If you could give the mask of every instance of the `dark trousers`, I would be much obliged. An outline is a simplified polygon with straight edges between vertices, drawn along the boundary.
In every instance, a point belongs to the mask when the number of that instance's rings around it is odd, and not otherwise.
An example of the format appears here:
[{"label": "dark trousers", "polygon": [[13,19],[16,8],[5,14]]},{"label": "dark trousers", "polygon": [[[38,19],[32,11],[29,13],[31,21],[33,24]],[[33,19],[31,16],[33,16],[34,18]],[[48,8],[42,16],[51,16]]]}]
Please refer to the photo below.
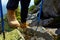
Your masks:
[{"label": "dark trousers", "polygon": [[9,0],[7,4],[7,9],[9,10],[13,10],[17,9],[19,1],[21,2],[21,20],[22,24],[24,22],[26,22],[27,15],[28,13],[28,9],[30,1],[31,0]]}]

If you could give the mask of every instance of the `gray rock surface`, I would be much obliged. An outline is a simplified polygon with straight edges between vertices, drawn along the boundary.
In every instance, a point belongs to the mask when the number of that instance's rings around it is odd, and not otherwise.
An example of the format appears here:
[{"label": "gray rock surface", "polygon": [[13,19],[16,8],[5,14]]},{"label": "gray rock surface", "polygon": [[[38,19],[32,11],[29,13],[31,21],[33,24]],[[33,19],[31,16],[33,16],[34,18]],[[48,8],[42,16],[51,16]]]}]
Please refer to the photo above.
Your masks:
[{"label": "gray rock surface", "polygon": [[[56,32],[57,29],[44,28],[44,27],[40,27],[41,25],[44,26],[50,24],[54,20],[54,17],[56,17],[59,16],[58,11],[60,11],[60,10],[57,9],[60,9],[60,0],[58,0],[56,1],[56,0],[44,0],[44,3],[43,3],[43,17],[42,18],[44,17],[47,17],[48,18],[43,20],[43,19],[40,20],[39,25],[38,25],[38,19],[37,19],[37,15],[39,12],[40,11],[40,7],[39,6],[40,6],[40,2],[39,5],[36,6],[36,8],[33,10],[33,12],[30,12],[30,14],[28,14],[29,15],[27,19],[27,21],[30,23],[30,27],[31,27],[31,29],[35,30],[36,31],[36,27],[38,31],[37,32],[38,35],[40,35],[38,38],[35,36],[31,38],[31,40],[34,40],[34,37],[36,38],[36,40],[53,40],[53,37],[51,35],[57,35]],[[57,2],[54,4],[54,2]],[[37,26],[40,26],[37,28]],[[57,5],[58,7],[55,6]],[[34,13],[33,15],[32,13]],[[45,35],[45,37],[43,35]],[[38,33],[38,32],[40,32]],[[45,33],[47,33],[45,34]],[[48,35],[50,35],[48,36]],[[58,32],[57,32],[58,33]],[[40,35],[41,34],[41,35]]]},{"label": "gray rock surface", "polygon": [[[57,15],[58,11],[57,8],[59,8],[55,6],[54,1],[57,1],[55,0],[44,0],[43,7],[43,11],[46,15],[47,14],[51,16],[55,16],[54,17],[59,15]],[[58,1],[60,0],[56,0]],[[56,4],[57,4],[57,3],[56,2]],[[58,6],[59,6],[59,5],[58,4]]]},{"label": "gray rock surface", "polygon": [[43,40],[53,40],[52,34],[51,36],[46,30],[44,30],[46,29],[41,26],[37,28],[37,29],[36,31],[36,26],[34,27],[29,28],[31,29],[27,29],[27,33],[25,34],[29,34],[27,35],[31,36],[29,40],[36,40],[34,39],[38,40],[40,39]]}]

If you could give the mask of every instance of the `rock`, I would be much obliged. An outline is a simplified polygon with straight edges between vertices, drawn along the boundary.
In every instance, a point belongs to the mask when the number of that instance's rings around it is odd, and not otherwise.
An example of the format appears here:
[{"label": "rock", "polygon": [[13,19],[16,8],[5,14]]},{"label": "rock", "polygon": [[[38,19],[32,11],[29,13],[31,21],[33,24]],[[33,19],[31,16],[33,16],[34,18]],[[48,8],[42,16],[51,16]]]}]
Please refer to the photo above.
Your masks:
[{"label": "rock", "polygon": [[[55,7],[58,12],[60,11],[60,0],[54,0],[53,2]],[[60,14],[60,13],[59,12],[59,14]]]},{"label": "rock", "polygon": [[[43,5],[43,13],[48,15],[52,17],[54,17],[58,16],[57,12],[58,13],[57,7],[58,8],[60,9],[60,1],[59,3],[60,0],[55,1],[57,0],[44,0]],[[57,5],[57,6],[56,7],[56,5]]]},{"label": "rock", "polygon": [[[44,0],[43,7],[43,13],[46,14],[47,14],[53,17],[58,16],[57,12],[59,11],[57,10],[56,9],[54,4],[54,0]],[[59,0],[57,0],[57,1],[58,1]]]},{"label": "rock", "polygon": [[[49,25],[44,26],[44,25],[42,26],[47,27],[56,28],[60,28],[60,20],[59,22],[60,18],[60,11],[59,13],[60,9],[60,0],[55,1],[57,0],[44,0],[43,5],[43,11],[41,12],[44,12],[40,15],[43,17],[40,18],[44,20],[48,19],[53,18],[53,21],[49,21],[52,23],[48,23]],[[43,21],[43,23],[44,23],[44,22]]]},{"label": "rock", "polygon": [[32,14],[28,14],[28,16],[27,20],[30,20],[35,18],[36,16]]},{"label": "rock", "polygon": [[48,25],[53,22],[54,19],[52,18],[48,18],[50,19],[46,19],[42,21],[42,26],[44,26]]},{"label": "rock", "polygon": [[54,29],[48,28],[46,28],[47,32],[49,32],[50,35],[54,35],[57,36],[58,34],[57,35],[56,30],[59,30],[56,28],[52,28]]},{"label": "rock", "polygon": [[[22,32],[20,32],[16,29],[10,32],[5,32],[5,40],[25,40],[22,34],[20,33]],[[3,40],[3,34],[0,34],[0,40]]]},{"label": "rock", "polygon": [[60,28],[58,28],[55,33],[59,35],[60,35]]},{"label": "rock", "polygon": [[55,18],[54,19],[50,24],[49,24],[43,27],[45,27],[56,28],[60,28],[60,16]]},{"label": "rock", "polygon": [[27,40],[41,40],[39,39],[44,40],[53,40],[53,37],[48,33],[47,32],[43,27],[38,27],[36,31],[36,27],[37,26],[33,27],[29,29],[28,28],[26,34],[31,37]]},{"label": "rock", "polygon": [[46,26],[50,24],[54,19],[52,18],[46,19],[44,20],[40,19],[40,22],[38,22],[39,20],[37,18],[36,16],[35,19],[31,19],[33,20],[28,22],[32,22],[30,24],[31,27],[39,25],[37,24],[40,23],[38,24],[45,27]]}]

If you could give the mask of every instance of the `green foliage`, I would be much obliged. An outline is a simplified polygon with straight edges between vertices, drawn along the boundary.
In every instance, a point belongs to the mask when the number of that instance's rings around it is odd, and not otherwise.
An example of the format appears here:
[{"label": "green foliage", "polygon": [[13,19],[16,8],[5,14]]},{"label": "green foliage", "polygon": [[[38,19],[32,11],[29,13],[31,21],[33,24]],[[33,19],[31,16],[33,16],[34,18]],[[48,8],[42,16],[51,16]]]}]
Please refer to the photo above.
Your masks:
[{"label": "green foliage", "polygon": [[15,12],[16,14],[17,19],[19,22],[21,18],[20,15],[21,11],[20,13],[20,7],[18,7]]},{"label": "green foliage", "polygon": [[31,11],[37,6],[33,5],[29,8],[29,11]]},{"label": "green foliage", "polygon": [[37,5],[39,4],[41,0],[34,0],[34,4]]}]

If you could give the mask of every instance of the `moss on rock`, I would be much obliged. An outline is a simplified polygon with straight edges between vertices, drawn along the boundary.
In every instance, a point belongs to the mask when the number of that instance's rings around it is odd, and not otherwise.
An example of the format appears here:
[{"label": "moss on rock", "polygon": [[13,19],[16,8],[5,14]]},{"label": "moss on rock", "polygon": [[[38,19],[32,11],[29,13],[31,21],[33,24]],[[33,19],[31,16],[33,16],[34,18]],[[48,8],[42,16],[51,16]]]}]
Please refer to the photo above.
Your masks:
[{"label": "moss on rock", "polygon": [[37,5],[39,4],[41,0],[34,0],[34,4]]},{"label": "moss on rock", "polygon": [[[12,30],[14,31],[9,32],[5,32],[5,40],[25,40],[22,34],[16,29]],[[3,40],[3,36],[4,35],[0,34],[0,40]]]}]

